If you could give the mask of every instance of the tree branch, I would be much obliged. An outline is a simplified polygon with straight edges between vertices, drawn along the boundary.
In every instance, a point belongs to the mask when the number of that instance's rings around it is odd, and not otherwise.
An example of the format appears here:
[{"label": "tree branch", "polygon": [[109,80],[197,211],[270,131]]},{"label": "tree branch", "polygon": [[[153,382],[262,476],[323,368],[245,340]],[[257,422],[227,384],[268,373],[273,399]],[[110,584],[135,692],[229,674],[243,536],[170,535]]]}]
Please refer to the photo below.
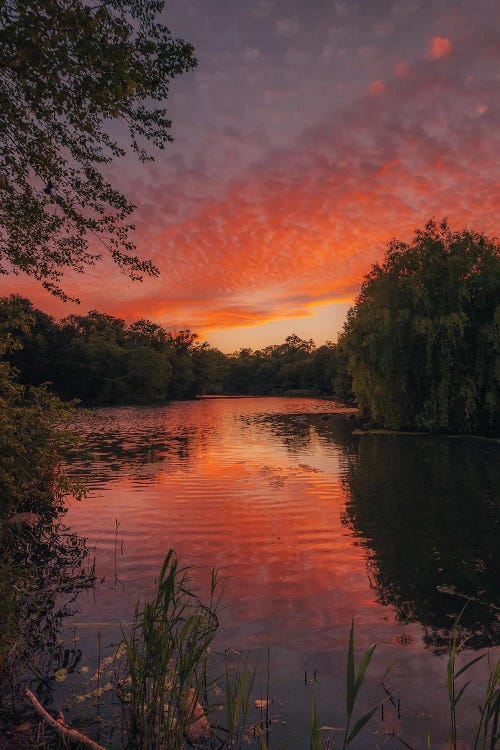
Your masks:
[{"label": "tree branch", "polygon": [[27,688],[25,688],[25,695],[31,702],[37,712],[46,723],[59,735],[66,741],[85,746],[94,750],[106,750],[105,748],[78,731],[61,723],[52,717],[43,707],[32,692]]}]

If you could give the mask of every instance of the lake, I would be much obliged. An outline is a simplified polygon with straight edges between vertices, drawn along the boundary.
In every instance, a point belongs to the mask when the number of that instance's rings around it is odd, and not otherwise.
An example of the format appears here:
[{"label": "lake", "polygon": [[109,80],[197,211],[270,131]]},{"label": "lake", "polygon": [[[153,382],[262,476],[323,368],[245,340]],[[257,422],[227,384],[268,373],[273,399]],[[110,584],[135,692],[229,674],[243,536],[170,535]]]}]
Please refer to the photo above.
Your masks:
[{"label": "lake", "polygon": [[[66,522],[94,548],[96,572],[102,583],[80,596],[78,613],[66,624],[66,640],[78,654],[78,665],[61,688],[61,695],[79,696],[89,689],[85,682],[95,669],[97,655],[109,654],[120,636],[119,622],[130,621],[137,601],[153,584],[168,548],[174,548],[183,564],[193,566],[192,577],[202,599],[213,567],[219,569],[223,590],[218,648],[222,662],[248,650],[259,664],[253,698],[266,698],[266,653],[270,647],[271,748],[308,748],[311,701],[314,690],[320,724],[335,728],[323,731],[333,748],[341,743],[345,711],[345,661],[352,616],[357,650],[378,643],[360,701],[359,713],[384,702],[354,747],[403,746],[396,735],[415,748],[426,747],[429,732],[433,748],[447,747],[448,729],[444,650],[452,621],[470,597],[463,619],[467,659],[500,643],[498,608],[500,445],[492,441],[436,436],[354,434],[349,410],[327,400],[288,398],[206,398],[157,408],[111,408],[81,412],[78,421],[86,436],[86,458],[73,460],[70,470],[89,484],[87,499],[70,502]],[[488,668],[484,659],[469,672],[472,680],[458,711],[464,736],[470,739]],[[91,714],[88,704],[76,696],[72,715]]]}]

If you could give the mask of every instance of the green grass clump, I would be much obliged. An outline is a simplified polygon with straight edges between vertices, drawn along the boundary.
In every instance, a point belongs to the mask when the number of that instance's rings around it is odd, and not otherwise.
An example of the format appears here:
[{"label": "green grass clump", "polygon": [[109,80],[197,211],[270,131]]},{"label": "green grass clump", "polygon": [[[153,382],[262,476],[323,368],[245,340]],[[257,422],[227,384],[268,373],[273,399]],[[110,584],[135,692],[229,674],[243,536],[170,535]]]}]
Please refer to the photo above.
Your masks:
[{"label": "green grass clump", "polygon": [[205,679],[209,648],[218,627],[215,594],[217,581],[215,572],[212,577],[210,602],[208,606],[201,603],[189,588],[188,569],[180,567],[175,553],[171,549],[166,556],[152,600],[145,603],[142,610],[137,607],[132,625],[124,634],[126,669],[118,684],[118,690],[123,706],[128,736],[133,747],[139,750],[176,750],[184,747],[186,735],[200,717],[198,707],[201,689]]}]

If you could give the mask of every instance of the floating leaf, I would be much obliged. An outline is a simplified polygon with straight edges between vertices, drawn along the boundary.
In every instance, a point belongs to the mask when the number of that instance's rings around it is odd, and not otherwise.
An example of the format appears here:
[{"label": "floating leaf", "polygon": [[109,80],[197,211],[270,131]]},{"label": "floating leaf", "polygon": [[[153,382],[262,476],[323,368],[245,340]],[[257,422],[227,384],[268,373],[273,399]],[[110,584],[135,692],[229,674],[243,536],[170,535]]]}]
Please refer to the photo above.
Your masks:
[{"label": "floating leaf", "polygon": [[266,709],[272,704],[273,700],[271,699],[256,699],[254,703],[255,707],[259,709]]}]

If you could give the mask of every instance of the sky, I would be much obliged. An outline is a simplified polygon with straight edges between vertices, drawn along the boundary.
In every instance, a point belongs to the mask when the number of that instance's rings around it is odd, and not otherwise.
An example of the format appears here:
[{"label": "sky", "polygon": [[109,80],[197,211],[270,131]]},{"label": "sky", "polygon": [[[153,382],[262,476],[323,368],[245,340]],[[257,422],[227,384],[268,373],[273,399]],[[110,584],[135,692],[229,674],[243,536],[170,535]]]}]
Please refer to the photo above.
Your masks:
[{"label": "sky", "polygon": [[318,344],[335,339],[372,263],[382,260],[388,241],[394,237],[407,241],[431,216],[448,218],[452,228],[470,227],[496,237],[498,230],[500,130],[500,4],[493,0],[169,0],[163,18],[173,33],[195,44],[198,68],[173,81],[167,106],[175,140],[152,164],[143,165],[129,159],[112,167],[111,176],[137,208],[135,240],[141,257],[151,258],[161,271],[159,278],[133,283],[106,260],[81,276],[68,274],[63,289],[80,296],[80,307],[58,301],[25,276],[0,278],[0,294],[15,292],[29,296],[38,307],[57,317],[95,309],[133,321],[145,317],[174,330],[188,327],[225,352],[277,343],[293,332]]}]

